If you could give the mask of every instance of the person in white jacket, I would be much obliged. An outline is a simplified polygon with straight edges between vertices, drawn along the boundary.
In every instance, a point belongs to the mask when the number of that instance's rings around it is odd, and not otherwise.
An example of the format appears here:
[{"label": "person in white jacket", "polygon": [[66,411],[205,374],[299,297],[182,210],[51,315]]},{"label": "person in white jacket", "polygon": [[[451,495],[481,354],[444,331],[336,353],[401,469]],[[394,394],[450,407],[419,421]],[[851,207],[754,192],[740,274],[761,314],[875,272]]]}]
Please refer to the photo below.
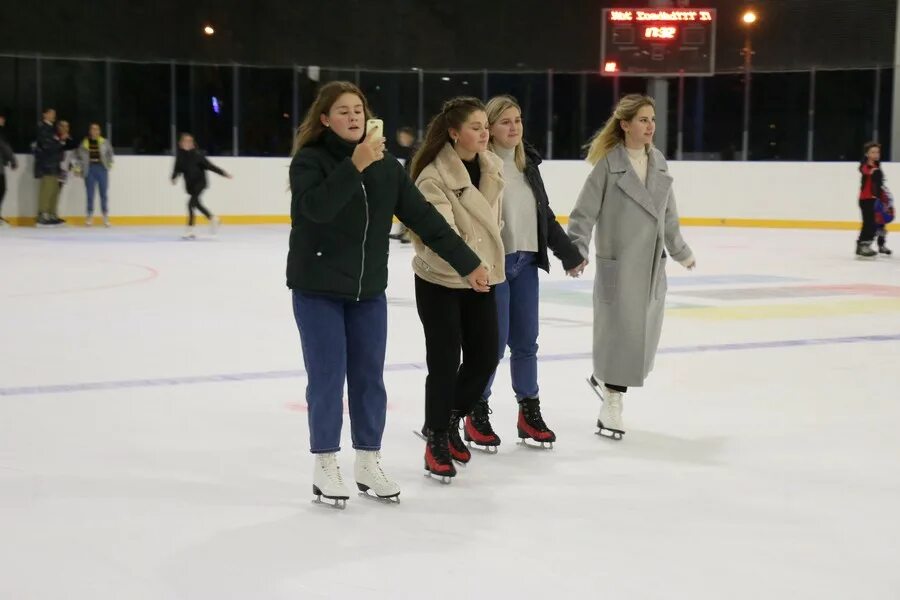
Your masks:
[{"label": "person in white jacket", "polygon": [[620,440],[625,431],[622,416],[623,397],[628,387],[640,387],[653,367],[661,331],[667,285],[665,269],[668,255],[688,269],[693,269],[696,263],[692,250],[682,239],[672,183],[664,156],[652,143],[655,130],[655,106],[652,98],[634,94],[622,98],[611,117],[589,144],[588,160],[594,167],[584,186],[569,220],[568,234],[586,260],[590,257],[589,244],[595,228],[595,254],[593,372],[589,381],[603,401],[597,425],[600,433]]}]

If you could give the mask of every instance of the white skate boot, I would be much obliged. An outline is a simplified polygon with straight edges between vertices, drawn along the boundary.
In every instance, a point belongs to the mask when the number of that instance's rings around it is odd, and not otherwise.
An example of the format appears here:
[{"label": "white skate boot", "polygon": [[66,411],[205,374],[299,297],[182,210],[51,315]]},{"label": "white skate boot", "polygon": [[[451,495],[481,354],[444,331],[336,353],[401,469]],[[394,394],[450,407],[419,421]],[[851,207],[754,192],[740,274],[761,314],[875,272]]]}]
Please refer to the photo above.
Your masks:
[{"label": "white skate boot", "polygon": [[213,215],[209,221],[210,233],[214,237],[217,233],[221,224],[220,217]]},{"label": "white skate boot", "polygon": [[378,451],[357,450],[354,473],[358,489],[368,497],[370,490],[377,499],[399,502],[400,489],[398,484],[390,479],[384,472],[380,463],[381,455]]},{"label": "white skate boot", "polygon": [[194,226],[187,226],[183,235],[182,236],[182,240],[195,240],[196,236],[194,230]]},{"label": "white skate boot", "polygon": [[334,501],[333,507],[341,509],[346,508],[346,502],[349,498],[350,493],[342,478],[336,452],[334,453],[323,453],[315,455],[315,462],[313,482],[313,494],[317,497],[315,502],[322,503],[322,497]]},{"label": "white skate boot", "polygon": [[608,389],[604,385],[603,392],[604,396],[597,423],[598,434],[616,440],[621,440],[625,432],[622,417],[624,393]]}]

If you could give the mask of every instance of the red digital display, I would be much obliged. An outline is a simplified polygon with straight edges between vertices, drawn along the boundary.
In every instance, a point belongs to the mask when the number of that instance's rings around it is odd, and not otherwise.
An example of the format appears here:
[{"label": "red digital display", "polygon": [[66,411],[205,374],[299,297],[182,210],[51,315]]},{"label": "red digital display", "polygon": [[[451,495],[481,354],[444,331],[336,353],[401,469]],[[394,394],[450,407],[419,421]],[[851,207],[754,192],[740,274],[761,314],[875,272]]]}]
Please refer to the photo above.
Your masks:
[{"label": "red digital display", "polygon": [[673,26],[651,26],[643,28],[643,35],[644,39],[653,40],[671,40],[675,39],[678,29]]},{"label": "red digital display", "polygon": [[[616,8],[603,10],[604,17],[600,68],[601,74],[613,76],[707,76],[714,74],[715,36],[717,13],[715,9],[692,8]],[[610,64],[616,65],[612,70]]]}]

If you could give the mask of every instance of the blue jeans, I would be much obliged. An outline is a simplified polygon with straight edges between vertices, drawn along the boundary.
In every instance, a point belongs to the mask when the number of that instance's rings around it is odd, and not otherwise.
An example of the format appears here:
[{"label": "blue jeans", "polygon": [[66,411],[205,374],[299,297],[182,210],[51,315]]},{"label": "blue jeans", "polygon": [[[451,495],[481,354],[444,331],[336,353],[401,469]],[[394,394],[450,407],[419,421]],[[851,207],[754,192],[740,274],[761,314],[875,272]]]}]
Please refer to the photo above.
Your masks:
[{"label": "blue jeans", "polygon": [[108,215],[108,170],[101,164],[93,163],[89,165],[89,169],[85,176],[85,180],[87,191],[87,215],[92,215],[94,211],[94,201],[95,187],[99,188],[101,204],[101,208],[103,215]]},{"label": "blue jeans", "polygon": [[[513,390],[518,401],[527,398],[537,398],[539,393],[537,378],[537,360],[539,324],[539,289],[538,268],[536,262],[536,253],[528,252],[514,252],[505,256],[506,281],[495,288],[499,336],[499,359],[503,358],[507,344],[511,350],[510,367]],[[494,375],[492,375],[483,395],[484,399],[490,398]]]},{"label": "blue jeans", "polygon": [[343,417],[343,393],[345,378],[347,382],[353,448],[361,450],[380,450],[385,423],[387,398],[383,378],[387,333],[387,306],[385,294],[361,302],[293,291],[293,309],[300,336],[307,379],[306,398],[307,402],[311,453],[339,452]]}]

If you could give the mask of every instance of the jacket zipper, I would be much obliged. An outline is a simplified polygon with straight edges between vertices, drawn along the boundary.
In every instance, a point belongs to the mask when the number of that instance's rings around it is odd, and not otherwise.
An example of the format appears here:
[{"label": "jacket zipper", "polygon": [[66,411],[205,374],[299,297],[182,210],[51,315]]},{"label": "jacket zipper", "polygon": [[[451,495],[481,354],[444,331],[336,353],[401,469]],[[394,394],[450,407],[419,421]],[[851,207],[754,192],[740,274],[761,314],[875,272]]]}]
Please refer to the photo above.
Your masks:
[{"label": "jacket zipper", "polygon": [[368,211],[369,211],[367,191],[364,183],[361,183],[361,187],[363,192],[366,218],[366,223],[363,238],[361,252],[361,268],[358,285],[358,292],[356,300],[360,302],[365,264],[366,248],[367,236],[369,224],[369,216]]}]

